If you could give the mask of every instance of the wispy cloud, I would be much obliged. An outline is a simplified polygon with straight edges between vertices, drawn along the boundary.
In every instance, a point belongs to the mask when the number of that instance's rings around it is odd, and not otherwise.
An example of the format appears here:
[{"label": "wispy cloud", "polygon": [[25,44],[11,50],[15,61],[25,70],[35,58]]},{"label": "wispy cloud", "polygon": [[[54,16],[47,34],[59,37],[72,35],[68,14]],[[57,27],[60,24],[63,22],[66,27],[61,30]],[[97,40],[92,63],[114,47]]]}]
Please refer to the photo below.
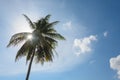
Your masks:
[{"label": "wispy cloud", "polygon": [[70,21],[67,22],[63,24],[63,29],[71,29],[72,27],[72,22]]},{"label": "wispy cloud", "polygon": [[97,60],[92,60],[88,63],[90,64],[94,64],[96,61]]},{"label": "wispy cloud", "polygon": [[90,35],[89,37],[85,37],[81,39],[75,39],[73,45],[73,46],[76,50],[78,52],[75,53],[76,55],[85,54],[89,52],[91,52],[92,48],[91,50],[91,45],[92,41],[96,41],[97,39],[96,35]]},{"label": "wispy cloud", "polygon": [[114,57],[110,58],[110,68],[117,71],[118,79],[120,79],[120,55],[116,56],[118,57]]},{"label": "wispy cloud", "polygon": [[107,37],[108,35],[108,31],[105,31],[103,34],[104,37]]}]

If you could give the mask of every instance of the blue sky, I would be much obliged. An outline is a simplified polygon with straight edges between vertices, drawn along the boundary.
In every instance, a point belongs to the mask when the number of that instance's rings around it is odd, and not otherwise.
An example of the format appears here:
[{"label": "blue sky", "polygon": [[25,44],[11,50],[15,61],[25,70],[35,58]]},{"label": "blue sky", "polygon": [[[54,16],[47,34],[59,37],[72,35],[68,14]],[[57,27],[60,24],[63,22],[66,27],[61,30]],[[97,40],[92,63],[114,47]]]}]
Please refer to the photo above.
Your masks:
[{"label": "blue sky", "polygon": [[25,58],[22,58],[17,62],[14,61],[17,50],[19,49],[21,45],[20,45],[16,47],[5,48],[8,43],[11,36],[16,33],[21,32],[27,31],[29,32],[31,31],[26,20],[25,19],[22,15],[22,14],[26,14],[33,22],[47,15],[47,14],[51,14],[52,16],[50,21],[54,21],[57,20],[61,22],[55,26],[56,30],[61,34],[65,36],[67,40],[65,41],[60,41],[58,46],[56,50],[57,50],[59,56],[55,56],[54,61],[51,63],[46,63],[42,66],[39,64],[33,64],[31,73],[30,78],[30,80],[85,80],[120,80],[120,40],[119,33],[120,35],[120,4],[119,6],[120,1],[118,0],[0,0],[0,51],[1,49],[0,56],[0,80],[24,80],[26,76],[27,67],[28,67],[25,62]]}]

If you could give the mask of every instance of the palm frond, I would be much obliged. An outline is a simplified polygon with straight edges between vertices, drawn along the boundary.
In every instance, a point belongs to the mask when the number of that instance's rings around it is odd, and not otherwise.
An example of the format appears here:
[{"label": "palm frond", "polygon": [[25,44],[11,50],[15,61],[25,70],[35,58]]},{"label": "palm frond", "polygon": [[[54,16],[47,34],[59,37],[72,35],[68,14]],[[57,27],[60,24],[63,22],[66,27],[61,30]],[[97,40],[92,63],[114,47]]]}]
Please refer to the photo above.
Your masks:
[{"label": "palm frond", "polygon": [[26,63],[30,60],[32,55],[34,52],[33,53],[34,49],[32,45],[28,47],[30,48],[29,49],[28,52],[26,56]]},{"label": "palm frond", "polygon": [[31,35],[31,33],[27,32],[21,32],[23,33],[18,33],[12,36],[10,40],[8,45],[6,46],[8,47],[12,45],[14,45],[14,46],[23,41],[27,38],[28,35]]},{"label": "palm frond", "polygon": [[50,23],[45,27],[50,28],[57,24],[58,22],[59,24],[59,21],[55,21]]},{"label": "palm frond", "polygon": [[37,63],[41,62],[42,65],[44,62],[44,53],[42,47],[39,46],[37,49],[36,54],[35,53],[36,59],[35,58],[36,62]]},{"label": "palm frond", "polygon": [[16,61],[23,56],[26,56],[29,51],[30,46],[31,48],[30,41],[26,41],[23,45],[19,50],[17,53],[15,60]]},{"label": "palm frond", "polygon": [[35,27],[33,23],[27,15],[23,14],[24,18],[25,17],[29,24],[31,28],[31,29],[35,29]]},{"label": "palm frond", "polygon": [[42,27],[44,28],[41,28],[42,32],[46,32],[44,31],[48,30],[52,28],[53,30],[53,26],[57,24],[59,21],[55,21],[51,23],[45,23],[47,24]]},{"label": "palm frond", "polygon": [[66,39],[60,34],[58,33],[46,33],[45,35],[55,39],[64,40]]},{"label": "palm frond", "polygon": [[46,46],[47,45],[48,45],[52,47],[54,50],[55,48],[57,45],[57,43],[59,42],[54,39],[49,37],[45,37],[45,39],[47,42]]},{"label": "palm frond", "polygon": [[53,59],[53,54],[52,49],[46,46],[43,47],[45,48],[39,47],[37,48],[36,55],[36,63],[39,63],[39,61],[42,65],[45,61],[49,62],[47,61],[52,61]]},{"label": "palm frond", "polygon": [[49,33],[53,33],[58,32],[54,29],[49,29],[45,32]]},{"label": "palm frond", "polygon": [[45,54],[45,59],[48,63],[48,61],[53,61],[53,57],[54,57],[52,49],[50,49],[46,47],[44,50]]},{"label": "palm frond", "polygon": [[56,29],[50,28],[51,29],[47,28],[41,31],[41,32],[45,34],[46,33],[56,33],[58,31],[54,30]]},{"label": "palm frond", "polygon": [[49,14],[45,17],[45,21],[48,22],[49,20],[51,15]]},{"label": "palm frond", "polygon": [[43,28],[43,27],[47,25],[49,23],[43,18],[41,18],[41,19],[34,23],[36,27],[36,29],[40,30],[40,32]]},{"label": "palm frond", "polygon": [[[46,61],[52,61],[52,59],[54,55],[53,54],[53,49],[54,51],[56,44],[57,46],[57,41],[51,38],[47,37],[42,37],[39,39],[42,39],[40,43],[39,45],[39,43],[36,45],[40,46],[36,48],[38,49],[35,50],[37,50],[36,53],[36,63],[40,62],[42,64]],[[41,45],[41,43],[42,43],[42,44]]]}]

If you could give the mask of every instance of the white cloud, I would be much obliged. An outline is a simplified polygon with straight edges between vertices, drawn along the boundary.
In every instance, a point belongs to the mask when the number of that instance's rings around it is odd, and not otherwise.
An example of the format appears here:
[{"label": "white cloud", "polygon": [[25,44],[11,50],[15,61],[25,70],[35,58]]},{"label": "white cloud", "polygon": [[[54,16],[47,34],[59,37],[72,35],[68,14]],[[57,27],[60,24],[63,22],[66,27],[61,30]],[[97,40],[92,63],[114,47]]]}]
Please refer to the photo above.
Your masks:
[{"label": "white cloud", "polygon": [[65,29],[71,29],[72,27],[72,23],[73,22],[69,21],[65,23],[64,22],[63,27]]},{"label": "white cloud", "polygon": [[108,32],[106,31],[103,33],[104,37],[107,37],[108,36]]},{"label": "white cloud", "polygon": [[112,57],[110,60],[110,68],[117,71],[118,79],[120,79],[120,55],[116,56],[118,57]]},{"label": "white cloud", "polygon": [[78,51],[74,54],[80,55],[81,54],[86,54],[86,53],[91,51],[92,50],[90,45],[91,45],[92,40],[93,41],[96,41],[97,39],[95,35],[91,35],[88,37],[83,38],[81,39],[75,39],[74,42],[73,47]]}]

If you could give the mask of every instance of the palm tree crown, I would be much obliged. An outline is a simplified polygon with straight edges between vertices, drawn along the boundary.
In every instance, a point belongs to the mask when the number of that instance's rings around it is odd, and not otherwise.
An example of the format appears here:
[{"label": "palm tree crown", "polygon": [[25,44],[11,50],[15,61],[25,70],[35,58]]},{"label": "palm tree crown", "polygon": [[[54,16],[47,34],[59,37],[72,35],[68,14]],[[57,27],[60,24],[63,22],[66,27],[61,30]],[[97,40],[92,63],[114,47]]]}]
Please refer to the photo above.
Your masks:
[{"label": "palm tree crown", "polygon": [[[6,46],[8,47],[12,45],[14,45],[14,46],[24,41],[25,41],[21,48],[18,51],[16,56],[15,61],[24,56],[26,56],[26,61],[27,63],[30,59],[31,61],[30,60],[31,64],[33,59],[35,56],[35,60],[38,64],[39,62],[43,64],[44,62],[53,61],[53,51],[54,51],[57,44],[58,43],[57,40],[65,40],[65,38],[56,31],[53,26],[59,22],[60,21],[55,21],[50,23],[49,21],[50,15],[45,16],[47,17],[42,18],[36,22],[32,22],[26,15],[22,15],[25,17],[29,24],[31,28],[32,29],[34,30],[30,33],[31,32],[26,32],[18,33],[12,36],[8,45]],[[26,38],[30,35],[33,37],[30,39]]]}]

